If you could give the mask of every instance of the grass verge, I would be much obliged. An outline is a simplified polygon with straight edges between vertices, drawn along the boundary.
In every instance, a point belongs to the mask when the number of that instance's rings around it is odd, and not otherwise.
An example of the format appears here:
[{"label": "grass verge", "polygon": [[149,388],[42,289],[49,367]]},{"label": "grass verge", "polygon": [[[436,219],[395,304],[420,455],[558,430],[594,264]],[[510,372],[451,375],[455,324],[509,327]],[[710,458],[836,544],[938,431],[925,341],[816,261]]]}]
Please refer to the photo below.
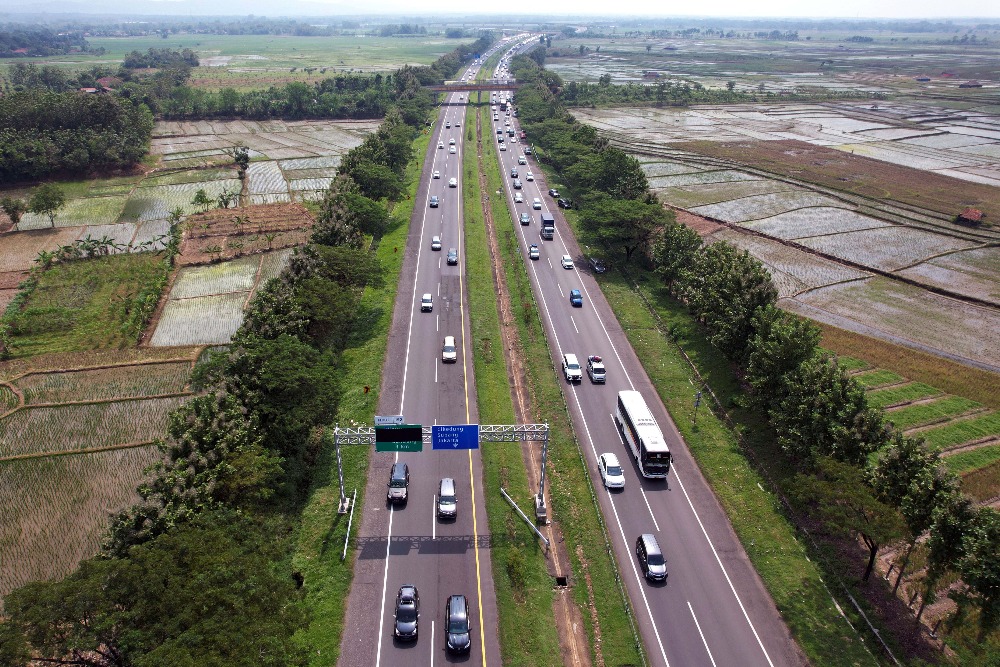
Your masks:
[{"label": "grass verge", "polygon": [[[583,610],[582,619],[589,637],[591,649],[606,665],[636,665],[642,662],[638,638],[630,622],[628,602],[616,578],[617,566],[604,531],[593,529],[603,524],[585,462],[572,429],[560,383],[550,363],[541,362],[526,365],[526,380],[538,419],[550,426],[549,453],[547,479],[551,502],[550,515],[558,523],[566,544],[576,546],[568,552],[572,565],[571,583],[574,602]],[[504,183],[490,139],[484,142],[484,155],[490,198],[506,285],[509,289],[522,353],[526,359],[547,360],[551,358],[511,216],[504,197],[494,194]],[[505,618],[501,609],[501,640],[512,633],[521,644],[524,627],[538,628],[534,621],[521,615]],[[521,495],[512,494],[518,502],[530,502],[530,490],[526,489]],[[488,107],[481,111],[485,129],[490,128]],[[495,300],[490,293],[490,307],[495,309]],[[536,664],[558,664],[557,659]],[[595,627],[593,617],[599,618],[599,627]],[[588,591],[601,591],[597,596]],[[515,606],[509,611],[520,612]]]},{"label": "grass verge", "polygon": [[[348,516],[337,514],[339,488],[332,437],[323,442],[310,495],[300,516],[293,566],[304,578],[304,605],[310,616],[309,624],[296,636],[310,651],[310,665],[327,667],[336,664],[344,628],[347,598],[353,576],[354,558],[340,559],[347,530]],[[426,130],[414,142],[415,158],[407,169],[407,190],[410,198],[397,205],[393,212],[394,226],[381,240],[376,253],[384,272],[383,287],[369,287],[364,290],[352,338],[342,356],[341,396],[338,414],[339,424],[371,424],[375,412],[399,275],[404,255],[398,248],[405,248],[409,225],[425,154],[431,135]],[[364,447],[343,447],[342,451],[345,485],[348,489],[357,488],[357,507],[362,507],[370,450]],[[356,511],[351,531],[354,538],[360,525],[360,515]]]},{"label": "grass verge", "polygon": [[[492,542],[491,555],[499,621],[498,635],[504,665],[553,665],[561,663],[560,648],[553,611],[553,582],[548,573],[542,544],[514,512],[498,492],[502,486],[526,510],[530,512],[528,480],[522,460],[520,443],[489,443],[481,449],[484,474],[484,493]],[[475,109],[469,108],[465,119],[466,147],[463,156],[463,189],[466,269],[479,422],[497,424],[514,423],[514,414],[506,366],[488,241],[483,212],[475,146]],[[494,221],[502,225],[509,217],[503,198],[490,195]],[[492,194],[497,184],[494,173],[488,184]],[[491,153],[483,156],[485,163],[495,165]]]}]

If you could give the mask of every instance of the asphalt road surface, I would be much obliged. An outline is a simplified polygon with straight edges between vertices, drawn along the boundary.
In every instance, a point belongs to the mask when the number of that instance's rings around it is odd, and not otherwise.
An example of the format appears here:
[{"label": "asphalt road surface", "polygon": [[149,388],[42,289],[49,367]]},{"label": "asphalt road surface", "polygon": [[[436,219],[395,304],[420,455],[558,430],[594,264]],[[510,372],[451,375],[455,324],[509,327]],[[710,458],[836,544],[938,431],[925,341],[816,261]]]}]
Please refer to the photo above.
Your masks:
[{"label": "asphalt road surface", "polygon": [[[485,667],[501,665],[497,633],[497,619],[482,482],[481,461],[477,451],[425,451],[419,453],[375,454],[372,460],[357,545],[358,557],[348,607],[340,664],[347,666],[411,666],[458,662]],[[407,423],[427,425],[478,423],[465,282],[465,257],[462,227],[462,159],[466,144],[464,93],[450,93],[429,145],[404,257],[379,402],[380,414],[403,414]],[[472,646],[468,655],[451,655],[445,650],[444,606],[451,594],[467,595],[471,608]],[[420,596],[419,640],[399,643],[393,635],[395,595],[402,584],[416,585]],[[407,503],[391,506],[385,498],[390,466],[396,461],[408,463],[410,474]],[[435,506],[439,481],[446,476],[456,481],[458,510],[455,520],[438,520]],[[457,363],[442,362],[443,337],[454,335],[458,350]],[[428,293],[433,296],[433,311],[421,312],[421,296]],[[445,259],[450,249],[456,249],[459,263],[450,266]],[[440,237],[441,250],[432,250],[432,238]],[[430,197],[439,197],[439,207],[430,207]],[[475,66],[464,74],[471,78],[479,70]]]},{"label": "asphalt road surface", "polygon": [[[564,385],[571,415],[585,454],[651,665],[686,667],[804,665],[805,661],[735,535],[726,516],[689,453],[590,272],[589,265],[572,235],[533,155],[523,156],[527,164],[519,164],[525,145],[506,136],[507,151],[496,150],[512,220],[496,222],[498,227],[510,223],[517,233],[549,341],[554,370],[562,379],[561,354],[574,352],[583,364],[589,355],[601,355],[607,368],[607,384],[591,384],[585,373],[582,383]],[[643,478],[627,445],[621,440],[613,419],[618,391],[635,389],[643,395],[674,454],[674,464],[666,481]],[[655,534],[667,560],[668,578],[665,584],[652,584],[642,576],[635,553],[635,542],[641,533]],[[626,488],[614,494],[603,488],[596,460],[604,452],[614,452],[625,470]],[[497,148],[496,129],[518,131],[517,118],[498,110],[490,132]],[[539,213],[553,214],[557,231],[552,241],[540,238]],[[569,290],[582,290],[583,308],[570,306]],[[538,244],[540,258],[528,260],[529,244]],[[516,191],[510,169],[516,168],[523,187]],[[561,257],[569,254],[574,261],[573,269],[562,268]],[[530,213],[532,223],[523,226],[517,221],[522,212]],[[533,199],[541,199],[541,210],[533,209]],[[525,203],[514,203],[518,191]]]}]

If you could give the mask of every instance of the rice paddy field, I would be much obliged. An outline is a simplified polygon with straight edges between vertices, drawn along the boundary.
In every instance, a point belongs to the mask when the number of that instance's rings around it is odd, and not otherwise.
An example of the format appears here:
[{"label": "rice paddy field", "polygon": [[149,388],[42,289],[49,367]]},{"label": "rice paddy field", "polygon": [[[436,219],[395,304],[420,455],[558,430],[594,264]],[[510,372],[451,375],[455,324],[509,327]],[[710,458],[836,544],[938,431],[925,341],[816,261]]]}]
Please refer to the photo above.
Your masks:
[{"label": "rice paddy field", "polygon": [[111,514],[138,500],[134,490],[144,476],[146,468],[158,459],[158,451],[150,442],[164,435],[168,413],[187,399],[189,374],[202,348],[173,348],[162,350],[136,350],[44,355],[0,363],[0,505],[0,601],[5,594],[29,581],[61,577],[72,571],[80,560],[97,553]]},{"label": "rice paddy field", "polygon": [[[981,178],[983,168],[1000,168],[1000,158],[989,158],[988,146],[1000,147],[1000,135],[992,136],[1000,121],[990,110],[941,110],[909,103],[888,103],[877,111],[853,102],[819,105],[765,105],[679,109],[579,109],[573,113],[639,159],[653,189],[664,203],[707,221],[698,228],[707,241],[724,240],[751,252],[771,270],[783,307],[813,319],[1000,372],[1000,229],[993,225],[973,227],[955,223],[953,216],[965,206],[980,206],[990,218],[1000,216],[1000,180],[986,186]],[[918,151],[922,160],[859,157],[847,145],[887,142],[903,152]],[[970,147],[977,147],[976,159],[960,163]],[[866,142],[848,141],[847,136],[866,136]]]},{"label": "rice paddy field", "polygon": [[151,336],[150,345],[155,347],[206,344],[228,344],[243,320],[244,310],[258,287],[268,279],[277,276],[290,258],[293,250],[285,249],[204,266],[191,266],[182,268],[176,277],[160,317]]},{"label": "rice paddy field", "polygon": [[[239,90],[259,89],[291,82],[309,82],[343,73],[392,72],[405,65],[429,65],[441,56],[452,51],[462,40],[433,35],[405,37],[324,36],[173,34],[165,41],[157,35],[119,38],[103,37],[87,38],[93,48],[102,47],[107,51],[102,55],[76,54],[47,58],[24,59],[42,65],[54,65],[70,70],[88,69],[95,65],[116,66],[133,50],[144,52],[150,48],[192,49],[199,56],[200,66],[192,70],[190,85],[213,90],[229,87]],[[0,73],[5,73],[6,67],[0,67]]]},{"label": "rice paddy field", "polygon": [[665,38],[621,36],[593,37],[584,33],[554,42],[546,60],[546,68],[558,73],[564,80],[596,83],[602,75],[610,75],[613,83],[653,84],[664,79],[722,89],[732,80],[737,90],[772,93],[822,91],[922,93],[928,95],[959,91],[958,84],[969,79],[996,80],[997,45],[963,45],[933,42],[950,40],[952,35],[927,33],[905,36],[887,31],[867,30],[863,34],[875,41],[863,44],[846,41],[853,34],[800,30],[797,41],[781,41],[734,39],[694,33],[687,38]]}]

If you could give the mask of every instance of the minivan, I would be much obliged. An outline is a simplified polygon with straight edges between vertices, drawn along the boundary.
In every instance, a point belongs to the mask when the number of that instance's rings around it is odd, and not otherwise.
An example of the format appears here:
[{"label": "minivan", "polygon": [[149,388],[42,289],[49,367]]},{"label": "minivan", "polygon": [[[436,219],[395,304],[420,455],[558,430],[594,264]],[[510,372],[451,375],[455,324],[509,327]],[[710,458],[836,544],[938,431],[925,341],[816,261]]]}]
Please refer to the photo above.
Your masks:
[{"label": "minivan", "polygon": [[398,462],[393,464],[390,473],[390,478],[388,484],[387,499],[391,504],[407,502],[407,494],[409,479],[408,465],[405,463]]},{"label": "minivan", "polygon": [[644,575],[649,579],[653,581],[665,581],[667,577],[666,567],[664,558],[656,539],[653,534],[643,534],[637,539],[636,546],[636,554]]},{"label": "minivan", "polygon": [[455,488],[455,482],[453,478],[441,478],[439,486],[439,490],[437,502],[437,516],[442,519],[447,518],[451,519],[457,517],[457,502]]},{"label": "minivan", "polygon": [[467,597],[463,595],[451,595],[446,603],[444,628],[446,639],[446,647],[448,651],[459,653],[469,652],[471,645],[470,615]]}]

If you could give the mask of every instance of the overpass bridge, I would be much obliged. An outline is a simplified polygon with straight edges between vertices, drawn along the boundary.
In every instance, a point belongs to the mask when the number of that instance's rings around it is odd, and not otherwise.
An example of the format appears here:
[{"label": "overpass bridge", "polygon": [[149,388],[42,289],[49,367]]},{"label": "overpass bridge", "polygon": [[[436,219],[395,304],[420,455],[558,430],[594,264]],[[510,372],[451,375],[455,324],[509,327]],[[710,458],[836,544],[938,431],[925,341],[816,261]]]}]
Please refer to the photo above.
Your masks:
[{"label": "overpass bridge", "polygon": [[437,92],[468,92],[501,91],[513,90],[517,88],[521,85],[513,79],[483,79],[472,81],[446,81],[441,84],[427,85],[423,88]]}]

